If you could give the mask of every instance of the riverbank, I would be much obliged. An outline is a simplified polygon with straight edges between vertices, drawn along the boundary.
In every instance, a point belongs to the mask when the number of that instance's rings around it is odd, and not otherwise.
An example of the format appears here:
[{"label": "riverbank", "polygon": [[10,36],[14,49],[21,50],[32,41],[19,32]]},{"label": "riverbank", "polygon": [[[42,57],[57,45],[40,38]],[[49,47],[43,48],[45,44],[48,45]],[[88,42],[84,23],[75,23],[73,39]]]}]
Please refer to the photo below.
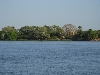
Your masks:
[{"label": "riverbank", "polygon": [[91,40],[93,41],[100,41],[100,38],[96,39]]}]

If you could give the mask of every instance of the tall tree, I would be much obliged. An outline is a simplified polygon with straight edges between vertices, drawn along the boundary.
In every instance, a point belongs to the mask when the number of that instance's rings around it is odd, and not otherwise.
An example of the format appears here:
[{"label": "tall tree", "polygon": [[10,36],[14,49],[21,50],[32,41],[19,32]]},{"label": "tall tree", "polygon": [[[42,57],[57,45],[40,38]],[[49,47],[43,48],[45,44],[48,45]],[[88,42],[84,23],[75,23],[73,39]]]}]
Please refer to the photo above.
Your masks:
[{"label": "tall tree", "polygon": [[78,26],[78,30],[82,30],[82,26]]},{"label": "tall tree", "polygon": [[76,40],[82,40],[83,38],[82,37],[83,33],[82,28],[81,26],[78,26],[77,34],[74,36],[76,36]]}]

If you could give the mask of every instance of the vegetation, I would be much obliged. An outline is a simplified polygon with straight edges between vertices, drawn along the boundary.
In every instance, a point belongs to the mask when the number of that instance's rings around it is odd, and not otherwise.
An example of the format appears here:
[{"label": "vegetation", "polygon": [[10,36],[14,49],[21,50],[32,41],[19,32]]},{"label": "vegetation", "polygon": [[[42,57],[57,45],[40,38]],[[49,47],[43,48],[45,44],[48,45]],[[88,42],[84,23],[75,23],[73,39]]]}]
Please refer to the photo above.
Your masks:
[{"label": "vegetation", "polygon": [[80,25],[77,29],[74,25],[70,24],[67,24],[62,27],[62,28],[56,25],[49,26],[45,25],[41,27],[37,26],[26,26],[22,27],[19,29],[15,29],[15,27],[8,26],[3,28],[2,29],[0,32],[0,40],[42,40],[40,41],[45,40],[52,40],[50,41],[59,40],[63,40],[61,41],[69,40],[80,41],[78,40],[83,41],[96,40],[100,40],[99,37],[100,39],[100,30],[94,30],[90,29],[85,31],[83,31],[81,26]]}]

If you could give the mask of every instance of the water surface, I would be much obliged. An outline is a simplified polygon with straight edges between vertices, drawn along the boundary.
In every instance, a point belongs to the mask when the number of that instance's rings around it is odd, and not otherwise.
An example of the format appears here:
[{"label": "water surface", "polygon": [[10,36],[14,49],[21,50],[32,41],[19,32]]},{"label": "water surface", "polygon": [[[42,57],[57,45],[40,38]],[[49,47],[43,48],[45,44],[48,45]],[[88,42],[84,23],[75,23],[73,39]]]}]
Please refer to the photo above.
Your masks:
[{"label": "water surface", "polygon": [[0,44],[0,75],[100,75],[100,42],[79,42],[55,41],[11,41],[1,41]]}]

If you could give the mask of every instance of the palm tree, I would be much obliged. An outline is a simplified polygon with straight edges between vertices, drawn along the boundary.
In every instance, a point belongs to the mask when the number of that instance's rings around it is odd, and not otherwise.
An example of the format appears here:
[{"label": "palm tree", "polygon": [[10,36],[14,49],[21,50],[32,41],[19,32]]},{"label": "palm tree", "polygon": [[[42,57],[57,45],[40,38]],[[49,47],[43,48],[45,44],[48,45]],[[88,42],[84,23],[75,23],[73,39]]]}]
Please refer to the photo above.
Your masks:
[{"label": "palm tree", "polygon": [[82,27],[80,26],[78,26],[79,30],[82,30]]}]

